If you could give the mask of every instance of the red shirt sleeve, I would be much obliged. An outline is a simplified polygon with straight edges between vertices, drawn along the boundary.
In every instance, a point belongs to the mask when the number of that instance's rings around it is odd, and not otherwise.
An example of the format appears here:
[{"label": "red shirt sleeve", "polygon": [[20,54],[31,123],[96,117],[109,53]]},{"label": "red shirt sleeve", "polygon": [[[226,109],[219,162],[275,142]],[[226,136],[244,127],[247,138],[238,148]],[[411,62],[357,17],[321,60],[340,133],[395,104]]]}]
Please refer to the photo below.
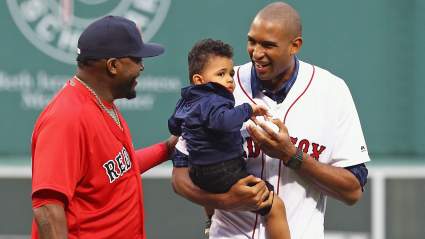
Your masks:
[{"label": "red shirt sleeve", "polygon": [[84,171],[82,163],[83,138],[82,127],[78,118],[70,116],[66,114],[55,114],[47,116],[39,123],[34,131],[32,145],[32,192],[33,196],[37,191],[48,189],[61,193],[66,196],[68,201],[73,197],[77,183],[81,178]]},{"label": "red shirt sleeve", "polygon": [[58,192],[50,190],[42,190],[32,195],[32,208],[35,209],[47,204],[55,204],[59,205],[63,207],[67,204],[67,201],[66,196]]},{"label": "red shirt sleeve", "polygon": [[159,143],[148,147],[136,150],[136,157],[137,161],[140,171],[140,173],[143,173],[148,170],[167,160],[169,156],[168,148],[166,143],[164,141],[163,143]]}]

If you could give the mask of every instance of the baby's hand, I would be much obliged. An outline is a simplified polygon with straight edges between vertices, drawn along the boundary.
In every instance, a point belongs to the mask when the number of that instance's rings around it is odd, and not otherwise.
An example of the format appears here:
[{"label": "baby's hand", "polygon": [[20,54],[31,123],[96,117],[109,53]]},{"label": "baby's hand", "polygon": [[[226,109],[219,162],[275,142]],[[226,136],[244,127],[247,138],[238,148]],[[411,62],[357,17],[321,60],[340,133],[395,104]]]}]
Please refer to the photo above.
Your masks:
[{"label": "baby's hand", "polygon": [[266,118],[270,117],[270,115],[267,108],[265,106],[261,105],[251,104],[252,110],[253,111],[252,115],[253,117],[256,116],[265,116]]}]

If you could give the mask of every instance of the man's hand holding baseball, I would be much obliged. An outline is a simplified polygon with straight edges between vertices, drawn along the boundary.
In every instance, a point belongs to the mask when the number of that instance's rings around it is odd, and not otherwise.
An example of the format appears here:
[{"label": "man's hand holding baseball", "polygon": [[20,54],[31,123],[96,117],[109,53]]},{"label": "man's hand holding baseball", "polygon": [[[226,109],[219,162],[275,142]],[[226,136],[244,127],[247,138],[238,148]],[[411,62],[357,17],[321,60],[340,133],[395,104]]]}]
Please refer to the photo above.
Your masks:
[{"label": "man's hand holding baseball", "polygon": [[279,127],[279,132],[273,131],[265,122],[261,122],[257,121],[257,125],[248,125],[247,129],[253,140],[267,155],[274,158],[278,158],[282,160],[286,163],[290,158],[296,154],[296,147],[292,143],[290,139],[288,131],[285,125],[279,120],[273,118],[272,122]]}]

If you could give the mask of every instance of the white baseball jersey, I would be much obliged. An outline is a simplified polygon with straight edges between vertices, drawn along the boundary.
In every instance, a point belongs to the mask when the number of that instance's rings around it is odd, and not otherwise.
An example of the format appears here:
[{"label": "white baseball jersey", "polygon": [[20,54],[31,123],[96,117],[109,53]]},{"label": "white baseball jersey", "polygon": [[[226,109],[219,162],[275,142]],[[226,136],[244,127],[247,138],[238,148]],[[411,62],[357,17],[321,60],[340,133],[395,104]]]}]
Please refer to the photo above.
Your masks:
[{"label": "white baseball jersey", "polygon": [[[296,81],[283,102],[279,104],[261,93],[253,97],[251,91],[251,63],[235,67],[235,74],[234,78],[236,85],[234,93],[236,105],[246,102],[252,102],[267,106],[274,117],[282,120],[288,129],[292,141],[295,145],[321,162],[338,167],[345,167],[360,164],[370,160],[368,154],[358,115],[350,92],[344,81],[324,69],[299,61],[299,69]],[[292,239],[324,239],[324,216],[326,204],[326,196],[316,188],[309,181],[302,178],[292,170],[283,165],[280,160],[268,157],[257,147],[253,143],[249,136],[244,136],[245,140],[244,147],[247,158],[247,168],[250,173],[269,181],[275,187],[275,191],[281,197],[285,204],[288,222]],[[217,239],[231,238],[236,239],[256,238],[261,239],[266,238],[264,221],[262,217],[252,212],[229,212],[222,210],[215,210],[213,221],[210,231],[210,238]],[[243,136],[245,129],[245,125],[241,128]]]}]

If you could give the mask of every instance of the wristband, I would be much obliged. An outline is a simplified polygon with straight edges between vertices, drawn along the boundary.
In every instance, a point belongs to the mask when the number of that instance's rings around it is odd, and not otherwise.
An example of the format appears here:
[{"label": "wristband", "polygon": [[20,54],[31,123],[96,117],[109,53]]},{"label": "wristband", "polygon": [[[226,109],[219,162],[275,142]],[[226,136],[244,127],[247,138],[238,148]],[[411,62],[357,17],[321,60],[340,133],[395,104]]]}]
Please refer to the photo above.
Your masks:
[{"label": "wristband", "polygon": [[289,159],[285,165],[290,168],[294,170],[298,170],[301,166],[303,161],[303,151],[297,147],[296,154]]}]

